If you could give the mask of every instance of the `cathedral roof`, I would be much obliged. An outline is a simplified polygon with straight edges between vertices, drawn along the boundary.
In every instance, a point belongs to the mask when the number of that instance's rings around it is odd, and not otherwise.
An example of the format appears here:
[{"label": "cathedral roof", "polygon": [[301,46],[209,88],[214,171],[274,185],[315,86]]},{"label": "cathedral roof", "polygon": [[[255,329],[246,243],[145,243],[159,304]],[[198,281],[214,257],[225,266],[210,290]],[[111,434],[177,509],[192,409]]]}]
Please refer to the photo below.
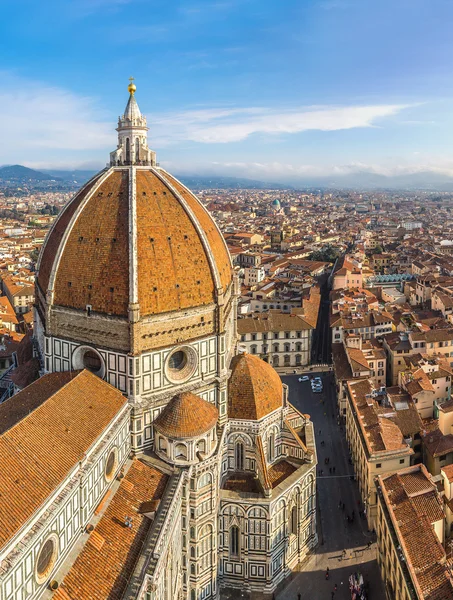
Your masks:
[{"label": "cathedral roof", "polygon": [[88,304],[92,311],[127,318],[129,305],[138,303],[141,317],[202,306],[214,302],[221,291],[226,291],[232,281],[232,267],[227,247],[212,218],[194,195],[183,185],[161,168],[131,166],[111,168],[98,174],[80,190],[59,215],[44,244],[38,267],[37,285],[45,297],[50,290],[51,304],[74,309],[85,310]]},{"label": "cathedral roof", "polygon": [[228,417],[234,419],[259,420],[282,406],[283,400],[283,388],[281,380],[278,374],[270,364],[251,354],[243,353],[234,357],[231,364],[232,371],[228,386]]},{"label": "cathedral roof", "polygon": [[[144,514],[143,507],[153,501],[158,502],[162,497],[169,477],[141,460],[134,459],[131,466],[103,515],[54,596],[54,600],[101,600],[122,598],[153,521]],[[126,515],[132,515],[131,527],[125,530],[124,520]]]},{"label": "cathedral roof", "polygon": [[216,425],[219,413],[215,406],[192,393],[188,392],[184,392],[175,396],[152,423],[161,433],[169,437],[176,438],[187,438],[202,435],[211,429]]},{"label": "cathedral roof", "polygon": [[0,479],[0,548],[4,546],[33,515],[65,479],[100,436],[127,402],[125,397],[117,390],[88,371],[54,373],[46,375],[0,405],[0,455],[2,459],[2,475]]}]

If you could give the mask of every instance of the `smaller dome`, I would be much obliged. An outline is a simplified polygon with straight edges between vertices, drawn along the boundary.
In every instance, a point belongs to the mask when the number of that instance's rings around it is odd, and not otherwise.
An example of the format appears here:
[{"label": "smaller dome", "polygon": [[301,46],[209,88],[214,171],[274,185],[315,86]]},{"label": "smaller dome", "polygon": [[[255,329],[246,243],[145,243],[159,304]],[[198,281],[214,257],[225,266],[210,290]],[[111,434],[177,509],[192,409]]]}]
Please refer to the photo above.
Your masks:
[{"label": "smaller dome", "polygon": [[273,203],[272,201],[273,206],[277,207],[281,207],[279,206],[281,205],[279,200],[278,199],[274,199]]},{"label": "smaller dome", "polygon": [[254,355],[243,353],[234,357],[231,364],[232,373],[228,384],[228,417],[234,419],[259,420],[282,406],[283,400],[283,386],[279,375],[271,365]]},{"label": "smaller dome", "polygon": [[173,397],[169,403],[153,422],[154,426],[164,435],[171,438],[189,438],[202,435],[211,429],[216,425],[218,418],[218,409],[212,404],[204,400],[198,396],[189,392],[184,392]]}]

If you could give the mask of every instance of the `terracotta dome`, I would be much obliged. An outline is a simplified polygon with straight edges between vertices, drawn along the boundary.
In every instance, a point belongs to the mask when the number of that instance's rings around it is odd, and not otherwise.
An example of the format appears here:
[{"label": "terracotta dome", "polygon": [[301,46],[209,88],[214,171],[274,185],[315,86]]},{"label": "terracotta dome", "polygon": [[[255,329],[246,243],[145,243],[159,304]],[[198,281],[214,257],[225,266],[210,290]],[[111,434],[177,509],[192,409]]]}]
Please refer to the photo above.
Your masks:
[{"label": "terracotta dome", "polygon": [[204,434],[214,427],[217,422],[219,414],[217,408],[209,402],[190,392],[185,392],[175,396],[168,404],[153,422],[156,429],[164,435],[171,438],[187,438],[196,437]]},{"label": "terracotta dome", "polygon": [[221,292],[225,292],[232,282],[232,268],[228,250],[221,234],[211,217],[195,196],[181,183],[157,165],[137,166],[114,166],[99,173],[80,190],[59,215],[44,244],[38,266],[37,286],[51,305],[83,310],[89,305],[92,311],[127,318],[129,306],[138,304],[140,317],[193,308],[213,303]]},{"label": "terracotta dome", "polygon": [[259,420],[282,406],[283,400],[283,388],[281,380],[278,374],[270,364],[251,354],[243,353],[234,357],[231,364],[232,373],[228,385],[228,417],[234,419]]}]

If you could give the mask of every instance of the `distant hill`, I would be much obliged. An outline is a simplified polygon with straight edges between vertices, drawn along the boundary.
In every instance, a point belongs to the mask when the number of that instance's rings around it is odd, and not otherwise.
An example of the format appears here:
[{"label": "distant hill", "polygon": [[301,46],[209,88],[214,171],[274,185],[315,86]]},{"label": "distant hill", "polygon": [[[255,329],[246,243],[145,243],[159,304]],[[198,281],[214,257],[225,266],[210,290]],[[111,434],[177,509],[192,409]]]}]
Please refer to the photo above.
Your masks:
[{"label": "distant hill", "polygon": [[293,189],[293,186],[286,184],[270,182],[241,178],[222,176],[204,176],[176,175],[177,178],[188,187],[193,190],[208,189],[273,189],[278,190],[289,189]]},{"label": "distant hill", "polygon": [[42,172],[49,175],[53,178],[57,178],[66,182],[74,182],[82,184],[90,179],[99,171],[93,170],[61,170],[43,169]]},{"label": "distant hill", "polygon": [[50,181],[58,178],[49,174],[25,167],[21,165],[10,165],[6,166],[0,167],[0,180],[9,181],[13,181],[21,183],[25,183],[28,181]]},{"label": "distant hill", "polygon": [[[249,179],[223,176],[202,176],[178,175],[174,175],[192,190],[198,190],[211,188],[220,189],[293,189],[292,186]],[[82,184],[96,174],[96,171],[84,170],[74,170],[70,171],[50,170],[45,169],[44,173],[68,182],[70,181]]]}]

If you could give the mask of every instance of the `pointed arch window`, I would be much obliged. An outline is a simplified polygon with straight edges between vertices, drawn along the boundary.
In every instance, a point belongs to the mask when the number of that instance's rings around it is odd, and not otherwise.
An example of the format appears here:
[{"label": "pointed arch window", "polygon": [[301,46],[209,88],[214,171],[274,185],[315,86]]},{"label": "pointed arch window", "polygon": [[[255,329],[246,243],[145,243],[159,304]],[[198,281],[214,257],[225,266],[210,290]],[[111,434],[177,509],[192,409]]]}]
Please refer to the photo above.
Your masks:
[{"label": "pointed arch window", "polygon": [[235,448],[235,460],[236,470],[240,471],[244,470],[244,444],[241,442],[237,442]]},{"label": "pointed arch window", "polygon": [[293,534],[297,534],[298,523],[297,512],[297,508],[298,507],[294,506],[291,511],[290,518],[290,533]]},{"label": "pointed arch window", "polygon": [[231,555],[236,556],[240,555],[239,554],[239,528],[235,525],[231,527],[230,532],[230,551]]},{"label": "pointed arch window", "polygon": [[268,462],[272,462],[274,460],[275,456],[275,435],[276,434],[272,433],[269,435],[268,442]]}]

